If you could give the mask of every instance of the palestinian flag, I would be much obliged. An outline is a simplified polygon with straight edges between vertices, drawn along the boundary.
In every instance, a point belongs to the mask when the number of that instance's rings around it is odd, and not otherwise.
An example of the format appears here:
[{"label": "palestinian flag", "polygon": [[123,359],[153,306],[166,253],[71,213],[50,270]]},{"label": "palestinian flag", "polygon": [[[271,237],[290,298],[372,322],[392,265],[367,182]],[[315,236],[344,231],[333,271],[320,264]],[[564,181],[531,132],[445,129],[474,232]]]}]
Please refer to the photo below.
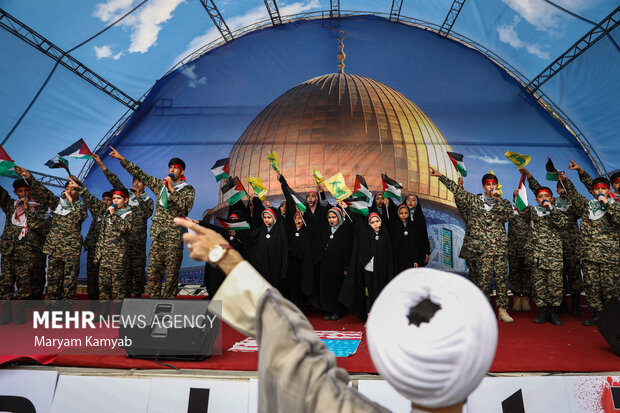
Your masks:
[{"label": "palestinian flag", "polygon": [[212,166],[211,171],[215,176],[217,182],[223,179],[229,178],[230,176],[229,162],[229,158],[225,158],[219,160]]},{"label": "palestinian flag", "polygon": [[168,207],[168,191],[165,184],[163,184],[160,193],[160,203],[167,211]]},{"label": "palestinian flag", "polygon": [[233,205],[244,197],[246,193],[245,189],[241,181],[238,177],[233,177],[225,184],[221,187],[221,191],[225,199],[229,205]]},{"label": "palestinian flag", "polygon": [[92,159],[92,153],[82,138],[64,150],[58,153],[58,155],[71,157],[79,159]]},{"label": "palestinian flag", "polygon": [[52,169],[58,168],[62,168],[66,170],[69,175],[71,175],[69,168],[69,165],[68,160],[60,156],[55,156],[55,157],[45,163],[45,167],[46,166]]},{"label": "palestinian flag", "polygon": [[520,211],[522,211],[528,206],[527,193],[526,189],[524,185],[524,173],[522,173],[518,189],[518,193],[516,198],[514,202],[516,208]]},{"label": "palestinian flag", "polygon": [[240,221],[232,222],[221,219],[216,217],[216,220],[225,228],[230,231],[231,230],[243,230],[250,229],[250,224],[246,221]]},{"label": "palestinian flag", "polygon": [[357,198],[364,199],[368,202],[370,202],[372,198],[372,195],[368,188],[368,186],[363,176],[356,174],[356,177],[353,192],[353,197]]},{"label": "palestinian flag", "polygon": [[384,197],[389,198],[393,198],[398,199],[399,203],[401,200],[401,193],[402,185],[396,181],[388,177],[386,173],[381,175],[382,180],[384,193]]},{"label": "palestinian flag", "polygon": [[21,178],[21,176],[15,172],[15,164],[13,161],[3,148],[0,145],[0,176],[4,176],[11,177]]},{"label": "palestinian flag", "polygon": [[463,161],[463,155],[461,154],[456,153],[452,152],[447,152],[448,155],[453,164],[456,169],[460,174],[463,178],[467,176],[467,171],[465,165]]},{"label": "palestinian flag", "polygon": [[558,181],[558,179],[557,175],[563,172],[561,172],[557,170],[552,161],[549,157],[548,160],[546,164],[546,179],[552,181]]},{"label": "palestinian flag", "polygon": [[348,198],[344,200],[344,201],[351,210],[352,211],[356,213],[362,215],[367,216],[369,215],[369,211],[368,204],[367,202],[359,198]]},{"label": "palestinian flag", "polygon": [[306,209],[307,209],[305,205],[302,200],[303,198],[297,193],[291,189],[289,187],[289,191],[292,198],[295,204],[299,210],[302,214],[305,213]]}]

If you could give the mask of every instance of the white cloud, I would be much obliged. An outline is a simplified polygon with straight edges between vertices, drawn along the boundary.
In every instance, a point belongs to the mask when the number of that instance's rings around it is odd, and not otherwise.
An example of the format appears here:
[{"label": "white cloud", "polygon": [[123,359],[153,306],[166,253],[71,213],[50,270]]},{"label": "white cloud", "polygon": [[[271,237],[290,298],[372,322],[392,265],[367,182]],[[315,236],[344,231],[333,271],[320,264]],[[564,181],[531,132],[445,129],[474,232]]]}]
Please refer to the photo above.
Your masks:
[{"label": "white cloud", "polygon": [[[571,18],[567,14],[555,7],[541,0],[501,0],[507,5],[538,30],[542,31],[555,35],[559,35],[565,24],[566,19]],[[555,3],[564,8],[573,12],[578,12],[588,8],[589,4],[588,0],[555,0]]]},{"label": "white cloud", "polygon": [[549,53],[542,50],[546,46],[542,46],[536,43],[527,43],[520,39],[515,29],[517,25],[521,20],[518,16],[515,16],[512,24],[498,26],[497,29],[500,41],[508,44],[516,49],[526,48],[527,52],[545,60],[550,58]]},{"label": "white cloud", "polygon": [[113,54],[110,46],[108,45],[104,45],[100,47],[94,46],[94,50],[97,58],[99,60],[103,58],[111,58],[114,60],[118,60],[123,55],[123,51],[116,54]]},{"label": "white cloud", "polygon": [[[248,11],[247,13],[225,19],[230,30],[233,31],[242,28],[258,21],[264,20],[269,18],[266,7],[262,5]],[[174,60],[173,65],[179,61],[205,45],[216,40],[221,39],[221,35],[216,27],[211,27],[206,33],[191,40],[186,49]],[[279,4],[279,11],[281,16],[293,15],[319,7],[320,5],[318,0],[310,0],[306,2],[298,2],[287,5]]]},{"label": "white cloud", "polygon": [[[131,31],[131,43],[128,50],[131,53],[146,53],[152,46],[156,45],[158,35],[162,28],[162,25],[170,19],[174,10],[186,0],[151,0],[121,21],[120,25],[127,28]],[[97,4],[93,15],[106,23],[111,23],[119,18],[129,11],[134,5],[135,0],[107,0],[106,2]]]},{"label": "white cloud", "polygon": [[189,81],[188,85],[192,88],[197,88],[198,85],[205,85],[207,80],[204,76],[199,79],[198,80],[198,76],[195,72],[195,65],[192,64],[185,67],[184,68],[181,72],[181,73],[189,79]]},{"label": "white cloud", "polygon": [[510,160],[506,159],[502,159],[497,156],[493,157],[488,156],[484,155],[485,156],[477,155],[471,155],[468,157],[481,160],[484,162],[491,164],[509,164],[513,163]]}]

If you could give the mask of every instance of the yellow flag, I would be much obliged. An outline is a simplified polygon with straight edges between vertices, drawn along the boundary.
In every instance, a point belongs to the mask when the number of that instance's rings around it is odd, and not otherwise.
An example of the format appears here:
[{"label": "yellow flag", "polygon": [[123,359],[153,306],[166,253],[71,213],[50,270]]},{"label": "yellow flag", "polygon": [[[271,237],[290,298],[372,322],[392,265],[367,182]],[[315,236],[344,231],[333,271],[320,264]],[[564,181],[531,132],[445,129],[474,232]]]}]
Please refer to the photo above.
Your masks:
[{"label": "yellow flag", "polygon": [[498,192],[499,190],[500,196],[503,196],[503,191],[501,190],[502,186],[499,181],[499,180],[494,172],[490,168],[490,173],[496,176],[498,184],[497,188]]},{"label": "yellow flag", "polygon": [[529,155],[525,155],[519,154],[515,152],[506,151],[505,156],[511,161],[520,169],[526,166],[531,161],[531,157]]},{"label": "yellow flag", "polygon": [[343,177],[342,173],[339,173],[324,181],[324,183],[328,190],[338,202],[349,197],[352,195],[352,191],[346,186],[344,177]]},{"label": "yellow flag", "polygon": [[248,177],[247,180],[249,182],[253,189],[259,199],[264,200],[268,190],[263,186],[262,181],[260,177]]},{"label": "yellow flag", "polygon": [[315,168],[317,167],[313,167],[312,172],[313,175],[317,184],[321,184],[324,180],[324,178],[322,174]]},{"label": "yellow flag", "polygon": [[268,155],[267,159],[270,164],[277,173],[281,173],[280,167],[279,164],[279,158],[278,154],[274,151]]}]

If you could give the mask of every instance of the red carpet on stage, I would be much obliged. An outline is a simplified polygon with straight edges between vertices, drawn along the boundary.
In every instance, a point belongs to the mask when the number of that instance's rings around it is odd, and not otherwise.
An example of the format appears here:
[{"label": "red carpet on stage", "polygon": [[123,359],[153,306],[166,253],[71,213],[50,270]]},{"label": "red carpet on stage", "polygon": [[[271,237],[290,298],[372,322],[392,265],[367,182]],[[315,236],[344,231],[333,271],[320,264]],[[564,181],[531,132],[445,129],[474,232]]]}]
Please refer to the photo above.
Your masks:
[{"label": "red carpet on stage", "polygon": [[[535,315],[534,309],[531,313],[511,313],[515,319],[514,324],[499,323],[499,338],[498,349],[491,370],[493,372],[587,372],[620,371],[620,357],[614,355],[596,327],[584,327],[580,323],[589,316],[589,311],[581,317],[562,316],[564,326],[554,326],[549,323],[539,325],[532,323]],[[106,356],[65,355],[49,356],[0,356],[0,364],[16,362],[26,364],[36,363],[61,366],[128,369],[146,369],[169,368],[164,366],[160,366],[151,360],[133,359],[125,357],[121,350],[118,355]],[[224,324],[222,334],[223,354],[211,357],[201,362],[163,361],[184,369],[239,370],[257,370],[257,353],[231,352],[227,350],[246,337]],[[320,313],[312,312],[307,315],[316,330],[364,331],[364,323],[352,315],[348,315],[337,321],[324,321]],[[352,373],[376,373],[369,354],[367,345],[364,337],[356,353],[348,358],[338,358],[338,365]]]}]

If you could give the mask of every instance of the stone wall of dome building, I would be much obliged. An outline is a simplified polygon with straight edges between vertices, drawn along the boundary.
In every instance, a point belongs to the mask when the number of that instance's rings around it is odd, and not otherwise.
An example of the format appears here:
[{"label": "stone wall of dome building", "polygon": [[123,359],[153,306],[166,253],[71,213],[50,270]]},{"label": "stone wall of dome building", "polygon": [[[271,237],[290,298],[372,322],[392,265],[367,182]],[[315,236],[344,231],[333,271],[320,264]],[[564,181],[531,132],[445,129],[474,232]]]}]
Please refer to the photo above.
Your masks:
[{"label": "stone wall of dome building", "polygon": [[[447,154],[452,148],[430,118],[408,98],[392,88],[369,77],[341,73],[321,76],[307,81],[287,91],[262,110],[247,127],[232,149],[230,155],[230,176],[239,176],[244,182],[247,177],[261,177],[264,186],[269,190],[268,198],[275,206],[283,199],[276,174],[267,161],[267,155],[273,151],[278,153],[282,172],[291,187],[301,194],[316,188],[312,172],[313,166],[327,178],[341,171],[348,186],[352,188],[357,174],[364,176],[373,194],[382,190],[381,174],[385,173],[391,178],[403,184],[403,194],[416,193],[422,201],[429,226],[429,235],[432,240],[431,266],[465,271],[464,262],[457,257],[464,233],[463,224],[455,207],[453,195],[436,179],[429,176],[429,166],[434,166],[455,181],[458,176]],[[227,206],[220,192],[219,205],[211,212],[220,215]]]}]

